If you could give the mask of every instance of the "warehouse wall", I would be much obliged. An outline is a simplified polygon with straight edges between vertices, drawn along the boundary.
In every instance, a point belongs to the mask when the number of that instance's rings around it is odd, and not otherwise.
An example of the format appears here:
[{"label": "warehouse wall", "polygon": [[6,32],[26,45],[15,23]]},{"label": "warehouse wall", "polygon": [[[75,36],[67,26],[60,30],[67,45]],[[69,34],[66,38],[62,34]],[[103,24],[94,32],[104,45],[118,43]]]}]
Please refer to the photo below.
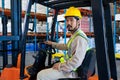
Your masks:
[{"label": "warehouse wall", "polygon": [[[39,4],[37,4],[37,8],[36,9],[37,13],[47,14],[46,13],[47,8],[46,7]],[[11,5],[10,7],[11,3],[10,5],[11,1],[10,3],[11,0],[4,0],[5,4],[4,2],[4,7],[7,9],[11,9]],[[22,0],[22,10],[25,11],[26,11],[27,5],[29,0]],[[7,25],[8,29],[8,32],[11,32],[11,20],[9,20]],[[32,12],[36,11],[35,10],[35,5],[32,5],[31,13]],[[2,0],[0,0],[0,7],[2,7]],[[0,26],[0,32],[2,32],[2,26]],[[2,25],[1,22],[1,17],[0,20],[0,25]],[[33,24],[30,24],[30,26],[31,28]],[[22,26],[23,24],[23,19],[22,21]],[[38,26],[40,25],[39,23]]]}]

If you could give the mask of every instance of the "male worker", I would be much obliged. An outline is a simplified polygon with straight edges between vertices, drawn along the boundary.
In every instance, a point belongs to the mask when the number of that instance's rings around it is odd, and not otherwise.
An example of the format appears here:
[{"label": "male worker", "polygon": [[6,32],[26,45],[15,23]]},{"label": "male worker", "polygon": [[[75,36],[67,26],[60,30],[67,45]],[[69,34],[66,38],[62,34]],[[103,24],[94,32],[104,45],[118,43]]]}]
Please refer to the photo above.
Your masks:
[{"label": "male worker", "polygon": [[48,41],[44,42],[47,43],[45,44],[52,45],[52,47],[63,50],[67,50],[68,51],[67,53],[68,57],[67,55],[64,62],[55,63],[52,68],[45,69],[40,71],[37,75],[37,80],[58,80],[60,78],[73,78],[77,77],[77,74],[75,70],[76,69],[81,65],[85,56],[86,51],[88,44],[86,35],[79,29],[80,27],[80,20],[82,17],[80,12],[79,9],[78,9],[74,7],[70,7],[66,12],[65,17],[66,21],[66,25],[69,32],[70,31],[72,35],[68,42],[66,43],[68,44],[59,44],[54,42]]}]

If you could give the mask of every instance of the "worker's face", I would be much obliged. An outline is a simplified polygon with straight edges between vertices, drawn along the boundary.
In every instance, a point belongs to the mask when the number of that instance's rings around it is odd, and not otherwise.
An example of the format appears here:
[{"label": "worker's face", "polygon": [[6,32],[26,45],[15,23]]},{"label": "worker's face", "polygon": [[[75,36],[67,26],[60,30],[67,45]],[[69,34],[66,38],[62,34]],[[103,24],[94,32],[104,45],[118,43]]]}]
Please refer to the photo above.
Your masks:
[{"label": "worker's face", "polygon": [[76,31],[79,27],[80,23],[81,22],[73,17],[66,17],[66,24],[68,31]]}]

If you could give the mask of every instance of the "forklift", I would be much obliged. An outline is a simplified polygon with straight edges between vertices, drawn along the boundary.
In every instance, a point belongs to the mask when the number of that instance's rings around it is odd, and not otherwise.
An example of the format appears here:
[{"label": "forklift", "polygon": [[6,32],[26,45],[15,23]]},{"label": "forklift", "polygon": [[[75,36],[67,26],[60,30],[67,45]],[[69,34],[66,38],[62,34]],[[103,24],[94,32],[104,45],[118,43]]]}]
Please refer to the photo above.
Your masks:
[{"label": "forklift", "polygon": [[[55,9],[55,13],[52,26],[51,35],[51,41],[54,41],[55,35],[54,36],[56,22],[57,20],[57,16],[60,9],[66,9],[71,6],[80,7],[86,7],[91,6],[92,10],[92,14],[94,27],[95,43],[96,49],[96,57],[97,63],[98,75],[97,77],[93,75],[93,76],[88,79],[85,79],[85,80],[109,80],[112,78],[113,80],[117,80],[116,63],[115,64],[114,49],[112,33],[112,27],[111,20],[112,22],[110,11],[110,7],[109,3],[113,3],[116,1],[112,0],[29,0],[25,17],[24,24],[24,31],[22,33],[20,41],[20,48],[19,52],[21,55],[20,60],[20,67],[16,74],[18,80],[29,80],[30,78],[30,76],[25,76],[28,74],[25,71],[25,53],[26,39],[28,28],[30,15],[31,6],[35,3],[41,4],[47,7],[49,7],[53,9]],[[75,79],[69,78],[65,78],[67,79],[58,79],[61,80],[84,80],[80,78],[73,78]],[[49,54],[49,65],[51,65],[51,54]],[[4,71],[6,72],[8,71],[11,70],[7,68],[8,70],[5,71],[5,67],[3,70],[4,73]],[[12,78],[8,78],[12,80],[14,79]],[[2,72],[1,75],[2,77]],[[5,75],[4,77],[6,77]]]}]

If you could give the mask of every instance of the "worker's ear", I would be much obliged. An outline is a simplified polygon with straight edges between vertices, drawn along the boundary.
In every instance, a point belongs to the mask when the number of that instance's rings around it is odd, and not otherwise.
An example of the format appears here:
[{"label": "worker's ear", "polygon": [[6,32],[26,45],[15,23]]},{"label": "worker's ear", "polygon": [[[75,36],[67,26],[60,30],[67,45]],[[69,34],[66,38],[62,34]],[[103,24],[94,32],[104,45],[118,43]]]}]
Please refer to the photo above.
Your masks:
[{"label": "worker's ear", "polygon": [[77,25],[80,26],[80,20],[81,19],[77,20]]}]

